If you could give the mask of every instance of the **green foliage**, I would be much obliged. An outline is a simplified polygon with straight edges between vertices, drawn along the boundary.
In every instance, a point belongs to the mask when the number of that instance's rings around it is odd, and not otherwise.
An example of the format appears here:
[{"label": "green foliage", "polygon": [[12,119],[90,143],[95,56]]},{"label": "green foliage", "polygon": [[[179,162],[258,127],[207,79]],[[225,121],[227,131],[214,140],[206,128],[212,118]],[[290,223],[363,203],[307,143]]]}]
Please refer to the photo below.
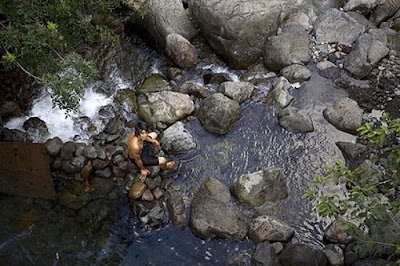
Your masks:
[{"label": "green foliage", "polygon": [[4,19],[0,21],[0,41],[1,63],[4,70],[13,70],[18,67],[37,81],[52,88],[54,102],[69,111],[73,110],[78,106],[83,87],[96,76],[96,72],[92,65],[76,54],[68,55],[72,52],[78,51],[82,45],[90,45],[102,42],[111,42],[118,39],[111,28],[106,25],[92,25],[91,18],[95,16],[110,17],[114,8],[119,7],[120,1],[116,0],[89,0],[85,1],[67,0],[52,1],[44,0],[35,0],[31,1],[21,0],[2,0],[0,11]]},{"label": "green foliage", "polygon": [[[331,217],[342,220],[350,231],[357,234],[357,243],[359,248],[370,254],[378,253],[388,246],[393,248],[392,258],[400,255],[400,238],[394,243],[387,243],[383,242],[378,239],[372,239],[361,230],[365,226],[370,227],[383,217],[389,216],[394,221],[394,217],[400,216],[400,199],[393,197],[393,191],[400,185],[400,119],[391,119],[388,114],[383,114],[381,126],[374,128],[368,123],[362,126],[358,130],[362,139],[368,140],[368,144],[373,154],[369,157],[370,163],[365,162],[355,169],[351,170],[344,166],[340,161],[336,161],[333,166],[328,166],[326,171],[323,175],[317,174],[312,182],[312,187],[306,190],[303,195],[303,198],[318,199],[317,211],[319,215],[326,217]],[[343,195],[334,194],[330,195],[325,188],[334,184],[342,186],[343,190]],[[396,221],[396,225],[400,228]]]}]

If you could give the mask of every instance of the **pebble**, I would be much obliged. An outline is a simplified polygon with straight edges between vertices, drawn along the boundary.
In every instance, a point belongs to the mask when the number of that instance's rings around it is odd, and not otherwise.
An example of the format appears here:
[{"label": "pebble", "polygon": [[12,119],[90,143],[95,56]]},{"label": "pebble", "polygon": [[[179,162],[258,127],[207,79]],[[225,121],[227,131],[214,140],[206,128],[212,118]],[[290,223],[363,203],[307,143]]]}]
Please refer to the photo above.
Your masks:
[{"label": "pebble", "polygon": [[393,100],[390,96],[389,98],[388,96],[387,101],[392,101]]},{"label": "pebble", "polygon": [[342,69],[343,69],[343,64],[339,64],[339,68]]}]

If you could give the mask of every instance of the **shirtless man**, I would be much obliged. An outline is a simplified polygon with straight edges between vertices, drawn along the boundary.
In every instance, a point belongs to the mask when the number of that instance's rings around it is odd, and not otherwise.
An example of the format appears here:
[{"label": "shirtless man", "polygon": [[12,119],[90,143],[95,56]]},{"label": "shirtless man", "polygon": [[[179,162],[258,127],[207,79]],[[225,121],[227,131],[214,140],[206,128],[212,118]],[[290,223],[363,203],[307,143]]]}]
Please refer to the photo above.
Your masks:
[{"label": "shirtless man", "polygon": [[140,178],[143,182],[150,173],[146,166],[154,166],[158,165],[162,168],[166,168],[170,169],[175,165],[175,161],[167,162],[166,157],[156,157],[149,154],[150,146],[154,144],[160,150],[160,144],[156,139],[158,134],[154,132],[147,133],[148,129],[147,125],[143,122],[139,122],[134,131],[129,138],[128,145],[129,158],[133,164],[139,167],[141,175],[140,174]]}]

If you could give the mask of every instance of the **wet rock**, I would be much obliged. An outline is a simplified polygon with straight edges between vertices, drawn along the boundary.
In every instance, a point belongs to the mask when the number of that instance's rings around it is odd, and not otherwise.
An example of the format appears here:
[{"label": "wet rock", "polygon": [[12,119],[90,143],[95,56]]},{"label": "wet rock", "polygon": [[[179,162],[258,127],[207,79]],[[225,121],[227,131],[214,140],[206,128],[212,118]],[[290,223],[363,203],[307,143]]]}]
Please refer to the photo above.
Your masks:
[{"label": "wet rock", "polygon": [[31,137],[25,132],[15,129],[10,130],[10,129],[2,127],[1,129],[0,127],[0,140],[3,142],[22,142],[31,143],[32,141]]},{"label": "wet rock", "polygon": [[155,224],[164,222],[165,216],[164,208],[162,206],[158,205],[157,205],[153,208],[152,208],[148,214],[148,216],[151,222]]},{"label": "wet rock", "polygon": [[62,170],[67,173],[69,174],[76,173],[80,172],[86,163],[87,159],[83,156],[78,156],[80,157],[73,157],[72,159],[68,160],[64,160],[62,164]]},{"label": "wet rock", "polygon": [[336,144],[342,152],[343,155],[346,161],[346,166],[350,168],[350,169],[354,169],[356,168],[367,158],[368,150],[367,146],[358,143],[342,142],[336,142]]},{"label": "wet rock", "polygon": [[112,170],[108,167],[105,168],[101,170],[97,170],[95,171],[95,175],[99,177],[108,179],[109,178],[112,176]]},{"label": "wet rock", "polygon": [[347,251],[345,254],[345,265],[348,266],[352,265],[358,260],[358,256],[357,256],[356,252],[352,251]]},{"label": "wet rock", "polygon": [[156,74],[152,74],[146,78],[143,84],[138,88],[138,92],[143,94],[144,93],[159,92],[164,91],[171,90],[170,84],[166,82],[160,75]]},{"label": "wet rock", "polygon": [[266,98],[265,102],[268,103],[272,103],[274,100],[280,108],[284,108],[286,107],[292,102],[293,98],[290,94],[289,91],[291,87],[291,85],[287,79],[283,77],[279,77],[276,81],[272,90],[270,90]]},{"label": "wet rock", "polygon": [[333,125],[340,130],[347,132],[351,134],[357,134],[357,129],[362,125],[363,119],[363,110],[358,106],[357,102],[347,97],[337,100],[332,106],[331,106],[324,109],[323,114],[324,118]]},{"label": "wet rock", "polygon": [[187,15],[181,1],[175,0],[170,0],[160,1],[156,0],[144,1],[144,10],[146,10],[146,14],[142,19],[140,15],[140,6],[137,1],[133,0],[123,1],[130,9],[136,12],[137,19],[135,19],[133,27],[144,27],[153,41],[151,42],[157,47],[165,47],[165,40],[168,35],[172,33],[177,33],[189,40],[193,39],[197,34],[197,29]]},{"label": "wet rock", "polygon": [[129,198],[133,199],[137,199],[141,197],[146,189],[147,189],[146,185],[144,183],[140,183],[136,182],[131,187],[129,193]]},{"label": "wet rock", "polygon": [[118,166],[114,165],[112,167],[112,176],[117,177],[124,177],[125,175],[125,171],[119,168]]},{"label": "wet rock", "polygon": [[157,187],[152,191],[155,198],[156,199],[158,200],[162,198],[162,196],[163,198],[165,194],[164,190],[159,187]]},{"label": "wet rock", "polygon": [[73,155],[76,150],[76,147],[74,142],[66,142],[62,147],[60,153],[61,158],[65,160],[67,160],[71,159]]},{"label": "wet rock", "polygon": [[179,195],[175,193],[172,193],[167,199],[167,205],[169,216],[174,226],[181,227],[185,226],[186,224],[187,218],[186,209],[182,196]]},{"label": "wet rock", "polygon": [[169,67],[167,72],[168,76],[168,79],[171,80],[177,80],[181,78],[183,74],[183,70],[179,68],[174,67],[170,67],[170,69]]},{"label": "wet rock", "polygon": [[328,265],[328,260],[325,254],[322,250],[318,249],[319,250],[314,250],[314,254],[317,261],[317,265],[320,266],[328,266],[329,264]]},{"label": "wet rock", "polygon": [[288,31],[276,36],[271,37],[267,40],[265,48],[264,58],[264,62],[268,69],[275,70],[279,70],[285,67],[289,66],[293,64],[304,64],[308,63],[310,59],[309,46],[309,41],[310,41],[308,33],[304,32],[292,32]]},{"label": "wet rock", "polygon": [[91,191],[92,198],[112,198],[112,191],[116,188],[116,184],[110,180],[105,179],[96,177],[94,177],[91,181],[91,186],[93,189],[92,193]]},{"label": "wet rock", "polygon": [[355,76],[359,78],[363,78],[367,76],[371,71],[374,66],[384,57],[389,53],[389,49],[386,45],[387,41],[386,35],[384,31],[379,29],[372,29],[367,32],[361,36],[357,42],[353,51],[349,55],[344,65],[345,69]]},{"label": "wet rock", "polygon": [[231,187],[232,192],[238,198],[239,202],[244,202],[254,207],[259,206],[263,204],[267,201],[275,201],[287,198],[288,194],[288,190],[285,176],[282,169],[278,167],[270,167],[260,171],[248,174],[242,175],[236,179]]},{"label": "wet rock", "polygon": [[67,190],[62,190],[59,195],[59,199],[60,205],[64,206],[68,208],[77,210],[80,209],[89,203],[91,199],[91,195],[89,193],[85,193],[77,195],[76,195],[71,192]]},{"label": "wet rock", "polygon": [[307,114],[305,110],[300,110],[296,108],[292,107],[288,107],[283,109],[278,113],[278,119],[280,126],[281,126],[289,131],[297,133],[302,133],[313,132],[314,130],[313,121],[312,123],[311,117]]},{"label": "wet rock", "polygon": [[149,189],[146,189],[143,193],[142,198],[143,200],[148,201],[153,201],[154,199],[154,197],[152,193]]},{"label": "wet rock", "polygon": [[97,170],[103,170],[107,167],[109,163],[103,160],[98,159],[94,159],[92,163],[93,167]]},{"label": "wet rock", "polygon": [[315,23],[314,29],[317,42],[331,43],[335,43],[347,45],[352,45],[359,37],[365,30],[364,26],[359,23],[353,18],[347,14],[336,9],[332,8],[319,17]]},{"label": "wet rock", "polygon": [[22,111],[18,104],[16,102],[12,101],[6,101],[0,105],[0,118],[1,118],[5,121],[6,121],[10,118],[14,117],[18,117],[22,115]]},{"label": "wet rock", "polygon": [[125,160],[124,156],[122,154],[119,154],[115,155],[112,159],[113,164],[117,165]]},{"label": "wet rock", "polygon": [[106,124],[104,131],[108,134],[110,135],[114,135],[120,133],[122,130],[123,132],[124,127],[127,122],[125,118],[123,116],[119,115],[118,115],[114,117]]},{"label": "wet rock", "polygon": [[165,92],[152,93],[143,95],[139,97],[139,108],[138,113],[141,118],[149,124],[161,122],[169,125],[191,114],[194,110],[194,104],[188,95],[176,92],[164,91]]},{"label": "wet rock", "polygon": [[278,259],[275,254],[275,252],[272,246],[269,242],[262,242],[264,243],[260,243],[255,247],[255,251],[251,259],[251,262],[253,266],[273,266],[277,265],[278,261]]},{"label": "wet rock", "polygon": [[275,33],[280,23],[280,16],[278,10],[280,10],[286,14],[289,14],[298,7],[298,2],[290,0],[276,1],[254,1],[250,2],[241,0],[224,1],[214,0],[201,0],[199,1],[190,1],[190,9],[191,15],[196,23],[199,27],[202,34],[215,51],[233,68],[245,68],[257,61],[262,54],[263,46],[266,40],[271,34]]},{"label": "wet rock", "polygon": [[311,247],[307,245],[303,244],[290,244],[286,246],[286,247],[283,251],[280,256],[280,262],[282,266],[283,266],[305,265],[310,266],[323,266],[319,264],[318,264],[313,251]]},{"label": "wet rock", "polygon": [[217,93],[204,100],[204,101],[197,113],[197,117],[201,122],[203,126],[207,131],[220,135],[226,134],[234,124],[241,117],[240,111],[240,107],[238,103],[228,98],[221,93]]},{"label": "wet rock", "polygon": [[340,77],[341,71],[336,65],[328,61],[322,61],[318,63],[317,62],[317,66],[318,72],[321,76],[329,79],[334,80]]},{"label": "wet rock", "polygon": [[228,74],[224,73],[215,73],[211,72],[203,75],[203,79],[205,84],[215,84],[219,85],[225,82],[232,81]]},{"label": "wet rock", "polygon": [[160,173],[161,170],[159,166],[148,166],[150,167],[146,167],[150,170],[150,175],[147,177],[153,178],[157,177]]},{"label": "wet rock", "polygon": [[197,98],[203,99],[208,97],[212,95],[215,92],[208,88],[204,87],[197,84],[191,84],[188,88],[187,93]]},{"label": "wet rock", "polygon": [[164,151],[168,153],[185,153],[197,147],[193,137],[189,131],[185,127],[183,123],[179,121],[174,124],[166,129],[163,133],[163,138],[159,141]]},{"label": "wet rock", "polygon": [[152,178],[146,178],[145,181],[144,181],[148,189],[152,190],[156,188],[157,186],[157,181],[156,181]]},{"label": "wet rock", "polygon": [[37,117],[31,117],[23,123],[23,127],[33,138],[37,138],[41,141],[42,141],[50,135],[46,124],[44,121]]},{"label": "wet rock", "polygon": [[45,143],[45,147],[47,152],[50,156],[57,156],[60,151],[62,146],[63,146],[63,142],[60,138],[56,137],[50,140]]},{"label": "wet rock", "polygon": [[137,109],[137,105],[135,92],[131,90],[122,90],[117,92],[114,98],[114,103],[122,110],[127,114],[129,114],[136,113]]},{"label": "wet rock", "polygon": [[82,169],[80,172],[80,174],[81,178],[85,180],[89,180],[90,175],[92,174],[94,169],[90,160]]},{"label": "wet rock", "polygon": [[52,169],[57,170],[61,169],[62,167],[62,161],[63,161],[61,157],[56,157],[52,163],[51,165]]},{"label": "wet rock", "polygon": [[256,218],[250,223],[249,234],[249,238],[256,244],[266,241],[280,241],[285,242],[289,241],[294,234],[294,230],[285,223],[283,222],[265,215]]},{"label": "wet rock", "polygon": [[226,96],[238,102],[239,104],[250,98],[253,92],[254,88],[254,87],[251,83],[247,82],[225,82],[220,85],[219,92],[223,93]]},{"label": "wet rock", "polygon": [[203,184],[192,200],[190,218],[190,228],[195,235],[205,238],[214,238],[216,237],[225,238],[231,241],[237,241],[242,239],[246,236],[248,229],[248,225],[237,209],[231,201],[230,194],[227,187],[215,179],[207,179]]},{"label": "wet rock", "polygon": [[333,221],[327,228],[324,234],[324,238],[329,241],[333,243],[341,243],[346,244],[352,241],[354,241],[354,236],[350,235],[346,232],[345,228],[342,222],[338,221]]},{"label": "wet rock", "polygon": [[196,67],[197,63],[198,55],[196,48],[186,39],[182,36],[173,32],[166,37],[166,53],[172,60],[175,64],[184,69]]},{"label": "wet rock", "polygon": [[293,64],[282,69],[281,71],[281,75],[285,77],[286,79],[292,83],[298,82],[302,82],[310,79],[311,77],[311,72],[309,69],[304,66],[297,64]]},{"label": "wet rock", "polygon": [[344,255],[343,250],[338,246],[340,245],[327,245],[323,250],[327,257],[330,264],[330,265],[335,266],[340,265],[344,265]]},{"label": "wet rock", "polygon": [[271,244],[273,249],[274,249],[274,251],[276,255],[281,253],[283,251],[284,247],[282,243],[280,242],[275,242]]}]

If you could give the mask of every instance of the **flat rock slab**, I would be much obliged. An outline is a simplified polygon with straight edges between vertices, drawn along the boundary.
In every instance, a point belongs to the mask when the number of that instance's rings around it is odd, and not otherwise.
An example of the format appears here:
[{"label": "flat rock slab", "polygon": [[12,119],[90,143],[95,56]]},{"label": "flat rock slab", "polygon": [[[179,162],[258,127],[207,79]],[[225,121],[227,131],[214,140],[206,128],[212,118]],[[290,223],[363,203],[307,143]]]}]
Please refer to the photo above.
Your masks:
[{"label": "flat rock slab", "polygon": [[56,195],[53,182],[50,171],[50,161],[44,144],[18,143],[0,143],[0,190],[2,193],[19,196],[28,197],[48,199],[54,200]]}]

